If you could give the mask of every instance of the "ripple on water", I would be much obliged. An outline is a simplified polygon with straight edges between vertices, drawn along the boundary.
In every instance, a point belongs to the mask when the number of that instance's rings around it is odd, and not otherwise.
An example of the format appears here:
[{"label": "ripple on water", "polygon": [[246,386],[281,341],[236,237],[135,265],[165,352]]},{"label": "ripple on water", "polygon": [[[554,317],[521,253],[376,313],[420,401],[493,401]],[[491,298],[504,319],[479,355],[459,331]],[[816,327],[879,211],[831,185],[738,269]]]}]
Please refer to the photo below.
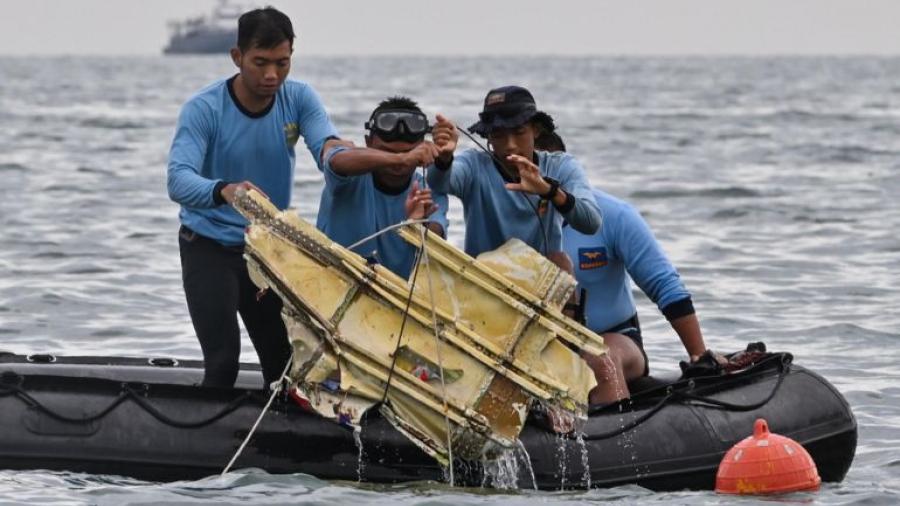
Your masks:
[{"label": "ripple on water", "polygon": [[105,176],[116,177],[120,176],[115,172],[116,171],[87,166],[80,166],[75,170],[80,173],[91,174],[96,174]]},{"label": "ripple on water", "polygon": [[631,197],[637,199],[659,199],[703,197],[712,199],[733,198],[748,198],[759,197],[762,195],[759,191],[748,188],[736,186],[722,187],[699,189],[674,189],[652,190],[639,190],[631,193]]},{"label": "ripple on water", "polygon": [[65,274],[76,275],[103,274],[114,272],[114,270],[109,268],[92,266],[86,267],[79,267],[68,269],[64,271]]},{"label": "ripple on water", "polygon": [[89,118],[80,122],[81,126],[102,129],[122,130],[133,129],[144,129],[153,126],[144,122],[126,119],[99,117],[96,118]]},{"label": "ripple on water", "polygon": [[54,192],[73,193],[77,193],[79,194],[83,192],[83,188],[77,185],[52,183],[40,189],[44,192]]}]

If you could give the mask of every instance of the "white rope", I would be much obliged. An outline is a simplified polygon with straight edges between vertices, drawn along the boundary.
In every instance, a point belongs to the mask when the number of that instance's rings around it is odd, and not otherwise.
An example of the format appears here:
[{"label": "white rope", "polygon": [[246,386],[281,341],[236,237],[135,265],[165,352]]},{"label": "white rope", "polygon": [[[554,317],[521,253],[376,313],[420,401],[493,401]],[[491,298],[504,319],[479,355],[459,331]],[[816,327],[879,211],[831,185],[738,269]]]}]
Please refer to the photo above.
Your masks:
[{"label": "white rope", "polygon": [[248,443],[251,438],[257,429],[263,418],[269,409],[274,399],[281,390],[284,380],[291,381],[291,378],[286,375],[292,363],[292,355],[291,355],[279,379],[271,383],[270,386],[272,393],[253,426],[240,446],[220,475],[221,477],[227,474]]},{"label": "white rope", "polygon": [[447,443],[449,463],[449,480],[450,486],[454,486],[453,454],[452,447],[451,426],[450,422],[444,371],[439,334],[432,280],[431,270],[426,243],[426,228],[421,226],[420,235],[422,247],[422,259],[426,268],[432,318],[433,329],[442,391],[442,397],[445,420],[447,428]]},{"label": "white rope", "polygon": [[361,245],[391,230],[415,223],[428,223],[431,221],[427,219],[419,219],[415,220],[405,220],[401,222],[384,228],[358,241],[347,247],[347,249],[352,250]]}]

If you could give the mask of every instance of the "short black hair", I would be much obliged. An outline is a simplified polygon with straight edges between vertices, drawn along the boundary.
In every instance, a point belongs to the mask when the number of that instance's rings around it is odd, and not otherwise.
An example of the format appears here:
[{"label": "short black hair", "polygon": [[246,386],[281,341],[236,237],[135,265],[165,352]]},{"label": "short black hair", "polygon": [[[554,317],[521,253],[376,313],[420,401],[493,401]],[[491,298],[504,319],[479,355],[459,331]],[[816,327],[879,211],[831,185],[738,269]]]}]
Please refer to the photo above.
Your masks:
[{"label": "short black hair", "polygon": [[264,8],[251,10],[241,15],[238,21],[238,29],[237,46],[242,51],[246,51],[254,47],[265,49],[271,49],[281,44],[285,41],[289,42],[292,49],[295,35],[290,19],[285,14],[270,6]]},{"label": "short black hair", "polygon": [[391,110],[410,111],[423,113],[418,104],[413,100],[407,97],[398,95],[386,99],[379,103],[377,107],[373,111],[370,117],[373,117],[377,113],[384,110]]}]

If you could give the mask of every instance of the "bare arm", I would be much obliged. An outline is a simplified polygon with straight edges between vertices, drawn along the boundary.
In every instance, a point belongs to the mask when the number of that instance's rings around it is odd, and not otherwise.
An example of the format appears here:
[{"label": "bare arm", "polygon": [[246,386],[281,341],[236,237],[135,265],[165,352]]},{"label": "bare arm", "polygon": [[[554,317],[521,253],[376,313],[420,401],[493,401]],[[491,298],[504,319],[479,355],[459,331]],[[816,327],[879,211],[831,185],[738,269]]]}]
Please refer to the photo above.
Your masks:
[{"label": "bare arm", "polygon": [[699,321],[695,313],[692,313],[675,319],[670,322],[671,326],[675,330],[682,342],[690,358],[691,362],[695,361],[706,352],[706,346],[701,331]]},{"label": "bare arm", "polygon": [[414,169],[420,166],[427,166],[432,164],[438,152],[437,148],[431,142],[423,142],[411,151],[398,153],[369,148],[354,148],[343,150],[330,157],[329,163],[332,171],[341,176],[353,176],[365,174],[378,168],[401,169]]}]

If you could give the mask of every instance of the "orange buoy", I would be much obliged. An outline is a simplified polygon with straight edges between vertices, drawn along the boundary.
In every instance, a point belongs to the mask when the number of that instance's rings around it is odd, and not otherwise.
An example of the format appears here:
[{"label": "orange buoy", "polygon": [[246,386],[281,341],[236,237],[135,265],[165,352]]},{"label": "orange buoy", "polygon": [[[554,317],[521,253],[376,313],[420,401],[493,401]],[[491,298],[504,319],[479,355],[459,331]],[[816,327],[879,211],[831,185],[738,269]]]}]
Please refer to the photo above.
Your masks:
[{"label": "orange buoy", "polygon": [[771,494],[801,491],[817,490],[821,482],[815,463],[807,451],[797,442],[789,438],[769,432],[767,422],[763,419],[757,419],[754,425],[754,434],[738,443],[727,452],[719,466],[716,481],[716,492],[728,494]]}]

